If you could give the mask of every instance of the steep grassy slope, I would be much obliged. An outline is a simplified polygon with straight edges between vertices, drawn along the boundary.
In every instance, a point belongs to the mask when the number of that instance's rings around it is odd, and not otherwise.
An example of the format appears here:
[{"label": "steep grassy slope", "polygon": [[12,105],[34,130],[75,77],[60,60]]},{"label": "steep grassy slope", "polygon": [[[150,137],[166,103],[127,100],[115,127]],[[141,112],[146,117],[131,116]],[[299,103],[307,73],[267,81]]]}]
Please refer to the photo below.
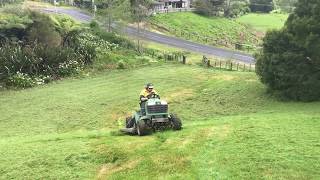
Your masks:
[{"label": "steep grassy slope", "polygon": [[176,36],[195,41],[212,45],[233,48],[235,43],[242,43],[252,45],[257,45],[259,40],[255,35],[255,33],[244,25],[239,23],[234,20],[229,19],[220,17],[207,17],[199,15],[194,13],[188,12],[181,12],[183,13],[178,13],[160,14],[155,16],[150,19],[155,28],[159,30]]},{"label": "steep grassy slope", "polygon": [[[254,73],[232,72],[217,71],[194,66],[164,65],[131,70],[109,72],[81,79],[69,79],[44,86],[20,91],[0,91],[0,179],[97,179],[155,179],[160,178],[173,179],[319,179],[320,146],[319,142],[320,132],[320,103],[305,103],[279,102],[265,94],[265,88],[258,82]],[[124,117],[138,107],[138,94],[144,83],[152,81],[162,96],[170,102],[170,109],[180,115],[184,123],[184,130],[177,132],[169,131],[156,133],[150,136],[140,137],[123,135],[117,132]]]}]

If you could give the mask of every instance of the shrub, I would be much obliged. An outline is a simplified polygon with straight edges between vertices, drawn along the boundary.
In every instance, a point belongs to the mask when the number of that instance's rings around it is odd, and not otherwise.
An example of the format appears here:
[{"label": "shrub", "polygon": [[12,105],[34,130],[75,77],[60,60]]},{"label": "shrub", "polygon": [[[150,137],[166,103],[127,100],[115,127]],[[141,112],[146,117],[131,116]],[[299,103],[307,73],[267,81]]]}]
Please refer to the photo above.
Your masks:
[{"label": "shrub", "polygon": [[121,47],[129,49],[134,49],[135,47],[134,43],[127,39],[114,33],[107,32],[99,27],[100,28],[95,27],[93,30],[93,33],[100,38],[104,40],[114,44],[118,44]]},{"label": "shrub", "polygon": [[7,82],[7,85],[12,86],[23,88],[27,88],[32,87],[35,85],[35,81],[27,74],[21,73],[22,72],[18,72],[10,77],[9,78]]},{"label": "shrub", "polygon": [[118,64],[117,68],[120,69],[125,69],[126,67],[126,65],[124,61],[120,60],[118,63]]},{"label": "shrub", "polygon": [[80,63],[77,61],[73,60],[69,60],[59,64],[58,73],[60,76],[64,76],[63,77],[72,75],[77,74],[82,70],[83,66],[83,65],[80,61]]}]

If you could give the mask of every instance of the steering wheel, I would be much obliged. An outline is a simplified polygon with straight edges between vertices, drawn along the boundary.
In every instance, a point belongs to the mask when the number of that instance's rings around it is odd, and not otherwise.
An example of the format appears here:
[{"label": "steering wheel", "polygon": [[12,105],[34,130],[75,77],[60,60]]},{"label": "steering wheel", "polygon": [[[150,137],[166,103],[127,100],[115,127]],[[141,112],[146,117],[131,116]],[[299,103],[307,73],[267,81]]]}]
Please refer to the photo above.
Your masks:
[{"label": "steering wheel", "polygon": [[160,98],[159,95],[158,95],[154,93],[151,94],[147,97],[150,98]]}]

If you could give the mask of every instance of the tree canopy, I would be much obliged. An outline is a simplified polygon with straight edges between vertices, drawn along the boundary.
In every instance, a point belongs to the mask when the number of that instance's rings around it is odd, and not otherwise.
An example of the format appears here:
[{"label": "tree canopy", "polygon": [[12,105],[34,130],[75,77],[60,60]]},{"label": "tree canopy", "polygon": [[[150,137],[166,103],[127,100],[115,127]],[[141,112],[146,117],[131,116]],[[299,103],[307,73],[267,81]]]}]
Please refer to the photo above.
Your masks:
[{"label": "tree canopy", "polygon": [[320,23],[320,1],[316,0],[299,0],[293,13],[289,17],[283,29],[279,31],[272,31],[267,33],[264,39],[263,48],[262,52],[257,57],[257,73],[261,79],[271,90],[291,99],[307,101],[318,100],[320,99]]}]

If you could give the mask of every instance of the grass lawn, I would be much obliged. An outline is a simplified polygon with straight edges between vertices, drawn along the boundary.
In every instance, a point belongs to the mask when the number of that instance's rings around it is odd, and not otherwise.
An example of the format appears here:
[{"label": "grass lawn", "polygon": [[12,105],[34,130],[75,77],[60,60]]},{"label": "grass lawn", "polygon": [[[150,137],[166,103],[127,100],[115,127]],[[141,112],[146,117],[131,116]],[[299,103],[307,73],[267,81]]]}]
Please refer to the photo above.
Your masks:
[{"label": "grass lawn", "polygon": [[[0,91],[0,179],[146,179],[320,179],[320,160],[320,119],[319,102],[311,103],[280,102],[265,93],[265,88],[258,80],[255,73],[222,71],[207,69],[193,65],[166,64],[149,66],[133,70],[115,70],[84,78],[68,79],[52,83],[48,85],[20,91]],[[172,131],[160,132],[144,137],[131,136],[118,133],[124,118],[138,108],[138,95],[144,84],[149,81],[153,82],[163,98],[170,102],[170,109],[182,118],[184,125],[183,131]]]},{"label": "grass lawn", "polygon": [[[220,17],[209,17],[203,16],[190,12],[178,12],[180,13],[159,14],[151,18],[152,23],[154,28],[165,33],[170,34],[187,39],[204,43],[211,45],[234,48],[234,43],[242,43],[252,45],[257,45],[259,41],[252,30],[248,28],[244,25],[234,20],[229,19]],[[210,37],[209,39],[205,39],[204,37]],[[218,40],[217,42],[212,39]]]},{"label": "grass lawn", "polygon": [[265,32],[270,29],[279,29],[283,27],[288,17],[288,14],[274,14],[276,13],[270,14],[265,14],[252,13],[245,15],[238,18],[237,19],[236,21],[248,25],[254,29],[261,32]]}]

